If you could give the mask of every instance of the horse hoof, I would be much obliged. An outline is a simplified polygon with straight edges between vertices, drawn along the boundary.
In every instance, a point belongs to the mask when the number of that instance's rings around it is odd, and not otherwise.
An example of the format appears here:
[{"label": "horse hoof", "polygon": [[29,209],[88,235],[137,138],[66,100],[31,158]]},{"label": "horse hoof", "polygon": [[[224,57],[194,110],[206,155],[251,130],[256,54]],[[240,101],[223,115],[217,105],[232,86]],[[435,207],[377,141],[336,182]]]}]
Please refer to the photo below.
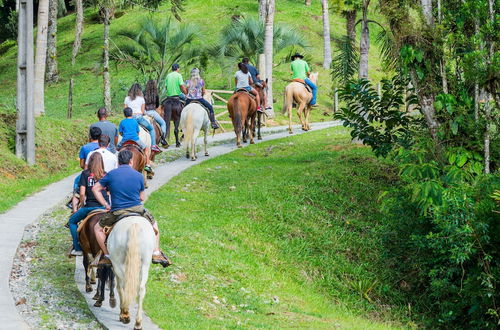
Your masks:
[{"label": "horse hoof", "polygon": [[255,142],[256,141],[252,140],[251,139],[250,144],[255,144]]},{"label": "horse hoof", "polygon": [[196,157],[192,157],[191,160],[192,161],[196,161]]},{"label": "horse hoof", "polygon": [[95,302],[94,307],[101,307],[102,305],[102,301],[99,300]]},{"label": "horse hoof", "polygon": [[237,145],[238,148],[242,148],[242,145],[240,144]]},{"label": "horse hoof", "polygon": [[190,159],[188,158],[190,157],[188,153],[186,154],[186,158]]},{"label": "horse hoof", "polygon": [[137,324],[134,326],[134,330],[142,330],[142,325],[140,324],[135,323]]},{"label": "horse hoof", "polygon": [[293,134],[293,132],[291,131],[289,131],[289,134]]},{"label": "horse hoof", "polygon": [[85,291],[88,293],[92,292],[93,290],[92,286],[90,285],[86,285],[85,287]]},{"label": "horse hoof", "polygon": [[262,137],[260,136],[259,135],[258,140],[262,140]]},{"label": "horse hoof", "polygon": [[182,145],[179,143],[177,144],[176,145],[177,149],[178,148]]},{"label": "horse hoof", "polygon": [[130,322],[130,317],[128,316],[120,316],[120,322],[124,323],[125,324],[131,323]]},{"label": "horse hoof", "polygon": [[92,299],[95,300],[99,300],[100,298],[100,297],[99,293],[96,293]]},{"label": "horse hoof", "polygon": [[116,302],[117,304],[116,298],[110,298],[110,306],[111,308],[115,308],[116,306]]},{"label": "horse hoof", "polygon": [[90,282],[90,284],[95,285],[96,284],[96,280],[95,279],[91,279]]},{"label": "horse hoof", "polygon": [[205,156],[207,156],[208,158],[209,154],[208,151],[207,153],[206,151]]}]

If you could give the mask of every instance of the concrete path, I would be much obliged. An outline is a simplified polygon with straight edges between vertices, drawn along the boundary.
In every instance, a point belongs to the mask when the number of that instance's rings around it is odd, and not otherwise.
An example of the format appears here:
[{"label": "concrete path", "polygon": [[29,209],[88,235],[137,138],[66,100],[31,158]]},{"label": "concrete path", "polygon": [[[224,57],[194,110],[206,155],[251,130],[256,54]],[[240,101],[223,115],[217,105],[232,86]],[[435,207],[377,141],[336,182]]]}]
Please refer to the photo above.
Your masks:
[{"label": "concrete path", "polygon": [[[0,214],[0,318],[0,329],[25,329],[29,328],[17,311],[9,287],[9,279],[13,260],[18,246],[23,236],[24,228],[35,221],[52,208],[63,202],[67,197],[76,174],[50,185],[41,191],[27,198],[5,213]],[[210,143],[234,140],[230,142],[209,148],[210,157],[205,157],[200,150],[198,161],[193,162],[185,158],[181,158],[174,161],[157,167],[155,178],[149,182],[149,187],[146,192],[148,196],[153,192],[165,184],[172,178],[191,166],[198,164],[202,161],[236,150],[233,132],[228,132],[208,138]],[[117,322],[118,308],[112,310],[106,300],[101,308],[89,307],[97,319],[106,327],[110,329],[124,328],[122,324]],[[286,126],[262,128],[263,138],[262,142],[289,136]],[[75,280],[80,290],[91,306],[95,302],[90,298],[93,296],[84,292],[82,259],[76,259]],[[330,127],[342,125],[340,122],[311,123],[313,131]],[[143,329],[159,329],[145,315]],[[294,128],[294,135],[304,133],[297,124]]]}]

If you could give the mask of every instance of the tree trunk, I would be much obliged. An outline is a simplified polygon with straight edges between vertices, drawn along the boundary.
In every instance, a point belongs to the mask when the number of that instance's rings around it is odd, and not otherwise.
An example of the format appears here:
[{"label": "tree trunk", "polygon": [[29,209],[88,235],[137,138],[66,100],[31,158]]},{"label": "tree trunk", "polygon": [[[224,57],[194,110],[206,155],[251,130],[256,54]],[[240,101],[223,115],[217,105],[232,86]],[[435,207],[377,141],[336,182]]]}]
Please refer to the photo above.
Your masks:
[{"label": "tree trunk", "polygon": [[46,71],[45,78],[46,82],[57,82],[58,80],[57,50],[56,42],[57,40],[57,17],[59,4],[59,0],[50,0],[48,28],[47,56],[46,61],[46,65],[47,69]]},{"label": "tree trunk", "polygon": [[272,107],[273,105],[273,54],[273,30],[275,7],[275,0],[266,0],[266,9],[265,32],[264,48],[265,60],[265,67],[267,82],[267,95],[268,105]]},{"label": "tree trunk", "polygon": [[267,1],[265,0],[259,0],[259,19],[263,22],[265,22],[266,14],[266,7]]},{"label": "tree trunk", "polygon": [[[485,93],[486,94],[485,111],[485,117],[486,125],[484,135],[484,173],[489,174],[490,172],[490,147],[491,125],[492,120],[491,115],[491,110],[490,97],[489,93]],[[488,7],[490,23],[493,27],[495,24],[495,17],[494,0],[488,0]],[[493,37],[489,42],[488,65],[492,65],[491,64],[493,60],[495,43]],[[495,91],[492,92],[495,93]]]},{"label": "tree trunk", "polygon": [[321,0],[322,5],[323,23],[323,31],[324,51],[324,55],[323,68],[328,69],[329,69],[332,61],[331,49],[330,30],[329,16],[328,7],[328,0]]},{"label": "tree trunk", "polygon": [[425,20],[427,24],[428,25],[432,27],[434,24],[434,20],[432,12],[432,0],[420,0],[421,2],[422,12]]},{"label": "tree trunk", "polygon": [[431,136],[437,145],[438,139],[438,132],[439,124],[436,119],[436,115],[434,105],[434,95],[430,92],[428,88],[420,86],[418,81],[417,74],[413,68],[410,72],[411,83],[413,86],[419,102],[420,108],[421,113],[423,114],[430,132]]},{"label": "tree trunk", "polygon": [[38,7],[36,48],[35,63],[34,101],[34,110],[35,116],[41,115],[44,111],[44,93],[45,71],[47,47],[47,33],[49,0],[40,0]]},{"label": "tree trunk", "polygon": [[78,53],[81,46],[81,38],[83,31],[83,23],[84,19],[83,14],[83,0],[75,0],[76,14],[75,35],[74,44],[73,42],[72,61],[72,65],[74,65],[75,64]]},{"label": "tree trunk", "polygon": [[311,1],[313,0],[305,0],[305,4],[306,6],[310,6],[311,5]]},{"label": "tree trunk", "polygon": [[355,28],[357,12],[356,10],[352,10],[348,11],[343,11],[343,15],[346,19],[346,32],[350,39],[354,41],[356,38],[356,32]]},{"label": "tree trunk", "polygon": [[368,11],[368,7],[371,0],[363,0],[363,12],[361,32],[360,45],[360,50],[359,73],[359,79],[363,78],[368,79],[368,56],[370,45],[368,19],[367,15]]},{"label": "tree trunk", "polygon": [[109,41],[110,19],[110,15],[111,13],[110,8],[105,7],[101,9],[101,15],[103,16],[104,28],[104,36],[103,59],[103,72],[104,94],[103,92],[104,100],[104,104],[108,112],[111,112],[111,99],[109,67]]}]

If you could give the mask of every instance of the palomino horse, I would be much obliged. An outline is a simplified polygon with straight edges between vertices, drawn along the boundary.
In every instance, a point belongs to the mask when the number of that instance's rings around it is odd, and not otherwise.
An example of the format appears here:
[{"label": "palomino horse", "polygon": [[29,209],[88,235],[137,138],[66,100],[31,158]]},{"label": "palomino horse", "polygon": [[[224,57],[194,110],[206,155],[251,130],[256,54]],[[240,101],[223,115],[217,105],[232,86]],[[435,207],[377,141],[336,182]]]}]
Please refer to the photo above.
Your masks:
[{"label": "palomino horse", "polygon": [[[88,293],[92,292],[92,282],[89,275],[93,270],[89,268],[90,264],[97,256],[101,250],[96,239],[94,228],[98,223],[104,213],[100,212],[98,213],[90,214],[88,219],[82,224],[83,227],[79,228],[79,239],[83,252],[83,263],[85,271],[85,280],[86,282],[85,289]],[[105,284],[109,279],[110,293],[110,305],[113,309],[116,305],[116,300],[114,292],[114,274],[111,267],[100,267],[97,272],[99,281],[96,289],[96,293],[92,299],[96,300],[94,307],[101,307],[102,303],[105,299]]]},{"label": "palomino horse", "polygon": [[179,128],[181,113],[183,108],[183,104],[179,97],[168,97],[162,102],[163,112],[163,117],[166,123],[167,127],[166,131],[167,135],[166,140],[168,141],[170,137],[170,121],[174,121],[174,131],[176,142],[176,147],[180,147],[179,132]]},{"label": "palomino horse", "polygon": [[196,140],[201,130],[204,130],[204,144],[205,156],[209,156],[207,149],[207,138],[210,127],[210,122],[207,111],[198,103],[192,102],[184,107],[181,115],[180,126],[184,135],[184,140],[183,142],[186,147],[186,157],[194,161],[197,159],[196,152]]},{"label": "palomino horse", "polygon": [[[297,105],[297,114],[302,125],[302,130],[306,131],[310,130],[309,121],[309,115],[311,108],[309,104],[312,98],[312,94],[308,92],[305,86],[300,82],[294,81],[286,86],[284,94],[284,103],[282,113],[284,114],[288,112],[289,120],[289,133],[292,134],[293,133],[292,126],[292,105],[295,104]],[[308,78],[315,84],[317,84],[318,74],[317,72],[312,72]],[[304,118],[303,120],[302,113],[304,111]]]},{"label": "palomino horse", "polygon": [[[250,96],[248,92],[239,90],[232,95],[227,104],[228,111],[231,118],[236,136],[236,142],[238,148],[242,147],[241,143],[243,130],[249,133],[250,139],[250,144],[255,144],[253,135],[255,123],[257,105],[255,100]],[[243,134],[243,142],[246,143],[246,134]]]},{"label": "palomino horse", "polygon": [[130,322],[129,306],[137,300],[138,306],[135,321],[135,329],[142,329],[142,320],[143,300],[145,296],[149,269],[155,244],[155,236],[153,228],[150,222],[145,218],[138,216],[131,216],[123,219],[116,223],[108,238],[108,246],[110,257],[116,277],[117,283],[117,287],[120,299],[120,321],[126,324]]}]

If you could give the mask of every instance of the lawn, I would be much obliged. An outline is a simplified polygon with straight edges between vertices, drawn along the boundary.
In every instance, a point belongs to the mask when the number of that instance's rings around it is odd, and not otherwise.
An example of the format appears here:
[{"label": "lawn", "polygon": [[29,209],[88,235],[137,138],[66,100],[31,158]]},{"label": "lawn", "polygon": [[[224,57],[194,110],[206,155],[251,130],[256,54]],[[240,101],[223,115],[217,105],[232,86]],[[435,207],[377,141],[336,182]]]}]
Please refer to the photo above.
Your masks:
[{"label": "lawn", "polygon": [[173,259],[175,265],[166,270],[152,267],[145,304],[147,313],[161,328],[285,328],[296,327],[319,328],[401,328],[412,324],[398,293],[392,288],[391,274],[381,261],[379,230],[381,221],[377,206],[379,193],[398,180],[391,165],[376,159],[368,148],[350,143],[346,129],[334,128],[251,146],[205,162],[187,170],[151,196],[146,205],[155,215],[162,233],[162,246]]}]

